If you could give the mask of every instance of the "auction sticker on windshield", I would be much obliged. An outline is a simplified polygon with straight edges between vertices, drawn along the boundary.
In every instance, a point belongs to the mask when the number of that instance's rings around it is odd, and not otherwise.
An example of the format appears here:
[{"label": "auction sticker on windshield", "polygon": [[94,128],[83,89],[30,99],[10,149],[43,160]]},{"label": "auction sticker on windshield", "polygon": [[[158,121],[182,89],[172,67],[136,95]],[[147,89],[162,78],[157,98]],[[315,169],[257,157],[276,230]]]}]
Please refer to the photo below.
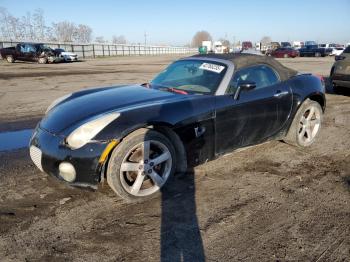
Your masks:
[{"label": "auction sticker on windshield", "polygon": [[221,73],[224,69],[225,67],[220,65],[208,63],[204,63],[198,68],[205,70],[211,71],[217,73]]}]

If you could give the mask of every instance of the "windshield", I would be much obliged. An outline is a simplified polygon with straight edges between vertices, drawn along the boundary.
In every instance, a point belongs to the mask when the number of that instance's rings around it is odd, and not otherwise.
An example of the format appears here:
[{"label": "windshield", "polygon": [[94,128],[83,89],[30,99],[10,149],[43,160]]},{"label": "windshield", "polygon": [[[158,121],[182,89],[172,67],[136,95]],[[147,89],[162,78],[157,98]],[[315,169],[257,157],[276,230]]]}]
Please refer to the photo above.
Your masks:
[{"label": "windshield", "polygon": [[182,91],[183,94],[214,94],[221,82],[227,69],[227,65],[218,62],[199,60],[182,60],[173,63],[151,81],[151,87],[161,89],[167,91]]},{"label": "windshield", "polygon": [[317,46],[317,43],[314,41],[306,41],[305,44],[307,46]]},{"label": "windshield", "polygon": [[36,45],[36,48],[41,51],[52,51],[52,49],[50,47],[43,44],[40,44]]}]

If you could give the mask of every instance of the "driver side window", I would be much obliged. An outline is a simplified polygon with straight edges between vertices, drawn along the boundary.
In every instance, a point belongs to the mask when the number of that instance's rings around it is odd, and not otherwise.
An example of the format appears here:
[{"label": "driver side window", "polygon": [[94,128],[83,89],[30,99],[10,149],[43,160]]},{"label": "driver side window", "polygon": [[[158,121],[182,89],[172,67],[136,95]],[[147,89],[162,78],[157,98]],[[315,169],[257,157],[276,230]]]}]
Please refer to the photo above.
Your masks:
[{"label": "driver side window", "polygon": [[255,82],[256,84],[256,88],[254,89],[260,89],[269,86],[273,85],[279,82],[279,77],[275,71],[271,68],[269,66],[263,65],[259,65],[255,66],[244,68],[236,72],[233,76],[231,80],[228,88],[227,91],[228,94],[234,94],[236,91],[241,81],[246,81]]},{"label": "driver side window", "polygon": [[33,45],[29,44],[25,44],[23,48],[23,52],[22,50],[23,53],[28,53],[35,52],[35,47],[34,49]]}]

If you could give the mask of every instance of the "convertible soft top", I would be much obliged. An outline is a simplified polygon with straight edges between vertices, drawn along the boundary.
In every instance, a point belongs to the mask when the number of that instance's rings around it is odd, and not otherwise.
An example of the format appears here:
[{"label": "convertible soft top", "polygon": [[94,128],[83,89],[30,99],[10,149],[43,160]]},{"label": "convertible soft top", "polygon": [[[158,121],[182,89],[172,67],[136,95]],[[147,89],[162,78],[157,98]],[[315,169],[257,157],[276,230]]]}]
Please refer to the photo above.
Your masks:
[{"label": "convertible soft top", "polygon": [[250,54],[232,53],[227,54],[198,54],[191,57],[208,58],[213,58],[227,60],[232,61],[235,67],[235,71],[241,68],[254,65],[261,64],[265,64],[270,66],[276,70],[279,74],[282,80],[286,80],[293,76],[295,76],[298,72],[292,69],[288,68],[284,66],[272,57],[259,55]]}]

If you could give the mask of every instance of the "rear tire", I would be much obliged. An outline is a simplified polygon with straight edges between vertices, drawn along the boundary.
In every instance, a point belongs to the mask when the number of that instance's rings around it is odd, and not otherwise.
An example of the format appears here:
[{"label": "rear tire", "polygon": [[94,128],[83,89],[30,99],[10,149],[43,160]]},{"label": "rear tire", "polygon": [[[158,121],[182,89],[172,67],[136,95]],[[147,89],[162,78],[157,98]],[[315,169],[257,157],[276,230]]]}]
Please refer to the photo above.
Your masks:
[{"label": "rear tire", "polygon": [[313,144],[320,130],[323,117],[323,112],[320,104],[310,99],[306,99],[300,107],[294,117],[293,121],[285,138],[284,141],[292,145],[300,147],[305,147],[309,146]]},{"label": "rear tire", "polygon": [[7,57],[6,55],[6,61],[9,63],[14,63],[15,61],[15,60],[12,55],[8,55]]},{"label": "rear tire", "polygon": [[145,199],[152,198],[160,194],[160,190],[168,181],[175,171],[176,167],[176,156],[174,147],[167,137],[157,131],[146,129],[140,129],[127,136],[113,151],[109,161],[107,171],[107,182],[113,191],[121,197],[129,202],[137,202]]}]

